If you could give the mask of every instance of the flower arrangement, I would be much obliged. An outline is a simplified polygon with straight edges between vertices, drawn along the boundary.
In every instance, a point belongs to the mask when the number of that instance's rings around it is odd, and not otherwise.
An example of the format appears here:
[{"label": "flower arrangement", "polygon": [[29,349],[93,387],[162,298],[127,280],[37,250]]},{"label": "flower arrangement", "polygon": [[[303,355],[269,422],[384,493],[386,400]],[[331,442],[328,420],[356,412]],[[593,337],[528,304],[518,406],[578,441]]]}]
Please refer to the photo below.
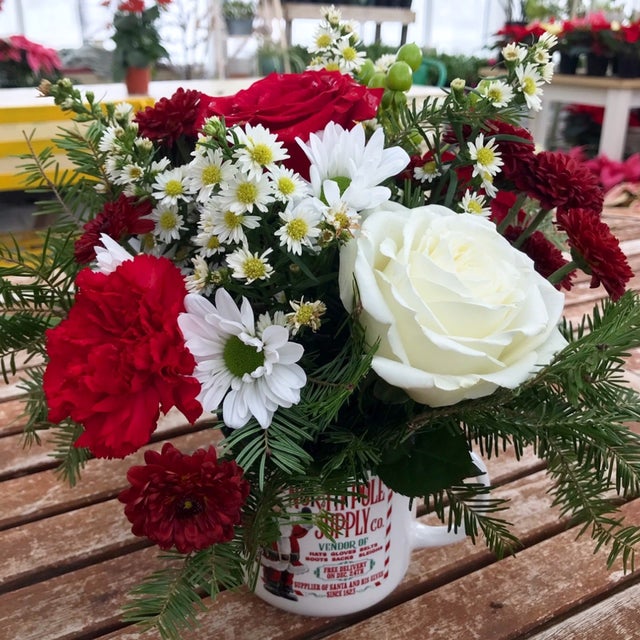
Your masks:
[{"label": "flower arrangement", "polygon": [[[114,34],[112,38],[116,46],[113,55],[113,72],[114,80],[121,81],[125,76],[128,68],[147,68],[152,67],[161,59],[169,55],[163,46],[156,24],[160,16],[160,11],[170,4],[172,0],[154,0],[150,6],[145,5],[145,0],[118,0],[113,19]],[[105,6],[111,6],[111,0],[106,0]]]},{"label": "flower arrangement", "polygon": [[[610,545],[610,557],[632,562],[639,527],[623,524],[611,494],[627,497],[640,489],[640,439],[626,424],[638,418],[638,394],[623,383],[624,357],[640,343],[639,296],[625,290],[632,273],[614,235],[599,217],[604,195],[593,174],[565,154],[535,150],[530,133],[518,124],[529,109],[540,110],[544,83],[551,81],[553,36],[545,34],[528,48],[513,43],[503,48],[504,73],[470,88],[455,79],[444,96],[409,105],[406,95],[419,55],[416,45],[404,45],[381,72],[360,56],[356,29],[330,7],[314,40],[314,68],[295,74],[270,75],[233,96],[213,97],[183,89],[134,115],[128,105],[101,104],[63,80],[41,89],[86,126],[62,132],[63,145],[75,167],[55,184],[57,221],[38,257],[7,247],[0,250],[3,299],[8,310],[0,319],[3,372],[12,371],[18,352],[44,359],[29,369],[26,440],[33,443],[44,428],[54,431],[62,476],[75,483],[88,457],[123,458],[148,443],[161,414],[175,408],[189,420],[210,422],[212,447],[183,453],[170,444],[145,453],[145,464],[131,467],[121,499],[134,533],[156,542],[172,566],[150,577],[127,607],[127,619],[157,625],[163,637],[174,638],[192,621],[202,590],[210,594],[257,579],[256,556],[276,539],[281,521],[312,523],[329,536],[328,513],[289,514],[288,505],[302,496],[346,495],[374,473],[396,492],[427,499],[442,520],[484,539],[498,555],[515,551],[519,543],[496,512],[506,507],[501,500],[477,501],[488,489],[463,480],[478,474],[468,451],[473,444],[488,456],[532,445],[554,479],[556,502],[585,526],[599,547]],[[562,320],[564,291],[571,288],[577,269],[590,274],[592,287],[604,287],[610,298],[576,327]],[[27,161],[26,174],[31,187],[41,186],[52,158],[44,151]]]},{"label": "flower arrangement", "polygon": [[55,80],[59,75],[62,64],[55,50],[41,45],[32,41],[21,35],[15,35],[7,38],[0,38],[0,86],[8,87],[37,86],[42,79]]}]

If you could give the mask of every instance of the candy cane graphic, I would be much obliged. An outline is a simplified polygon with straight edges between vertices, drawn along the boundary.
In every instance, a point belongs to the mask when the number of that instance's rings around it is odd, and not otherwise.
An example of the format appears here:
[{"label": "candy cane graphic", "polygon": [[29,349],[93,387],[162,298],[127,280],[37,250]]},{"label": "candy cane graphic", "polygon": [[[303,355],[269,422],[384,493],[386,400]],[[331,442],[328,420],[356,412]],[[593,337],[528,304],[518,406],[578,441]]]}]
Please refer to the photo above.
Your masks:
[{"label": "candy cane graphic", "polygon": [[387,510],[386,514],[387,520],[387,524],[385,530],[385,536],[384,551],[385,557],[383,567],[384,572],[381,580],[376,581],[374,585],[379,586],[388,578],[389,574],[390,557],[391,535],[392,522],[391,518],[393,509],[392,499],[393,495],[393,491],[389,489],[387,497]]}]

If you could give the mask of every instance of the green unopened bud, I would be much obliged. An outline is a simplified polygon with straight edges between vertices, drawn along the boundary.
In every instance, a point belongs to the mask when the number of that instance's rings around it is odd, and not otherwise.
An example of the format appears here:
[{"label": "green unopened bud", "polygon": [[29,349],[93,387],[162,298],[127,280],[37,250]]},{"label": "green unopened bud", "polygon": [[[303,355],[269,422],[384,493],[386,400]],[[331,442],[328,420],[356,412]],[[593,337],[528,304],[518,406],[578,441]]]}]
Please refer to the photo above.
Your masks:
[{"label": "green unopened bud", "polygon": [[451,81],[450,86],[452,91],[458,94],[460,94],[464,92],[466,85],[465,79],[460,78],[456,78]]}]

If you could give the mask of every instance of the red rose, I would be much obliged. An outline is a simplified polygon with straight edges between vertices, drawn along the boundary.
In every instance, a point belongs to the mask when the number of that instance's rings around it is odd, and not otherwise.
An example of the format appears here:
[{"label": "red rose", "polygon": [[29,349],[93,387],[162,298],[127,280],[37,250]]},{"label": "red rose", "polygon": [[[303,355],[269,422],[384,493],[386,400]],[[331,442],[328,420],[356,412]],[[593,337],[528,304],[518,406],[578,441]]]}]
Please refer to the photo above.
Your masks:
[{"label": "red rose", "polygon": [[296,136],[306,142],[310,134],[322,130],[331,121],[350,129],[355,122],[374,118],[382,97],[383,89],[367,89],[348,76],[336,71],[319,70],[293,74],[271,74],[233,96],[212,98],[208,101],[202,100],[199,125],[209,116],[224,116],[228,125],[248,123],[252,125],[261,124],[277,135],[289,152],[288,166],[306,176],[309,165],[308,159],[295,141]]},{"label": "red rose", "polygon": [[119,500],[125,504],[125,514],[131,523],[134,535],[147,537],[163,549],[170,549],[174,545],[181,554],[204,549],[214,544],[229,541],[235,536],[234,526],[240,523],[241,511],[249,492],[249,484],[243,477],[243,470],[233,461],[218,461],[214,446],[207,450],[199,449],[191,455],[184,455],[170,443],[165,443],[161,452],[147,451],[144,456],[146,465],[131,467],[126,475],[131,486],[120,493]]},{"label": "red rose", "polygon": [[193,423],[202,410],[196,398],[201,386],[191,375],[196,364],[186,347],[177,322],[178,314],[184,310],[185,283],[179,269],[167,259],[146,255],[140,255],[124,262],[110,275],[84,269],[77,275],[76,284],[79,290],[67,318],[47,333],[46,347],[49,360],[44,376],[43,384],[51,422],[59,422],[67,417],[83,425],[84,429],[75,446],[88,447],[96,457],[124,457],[146,444],[157,425],[160,409],[165,413],[175,405]]}]

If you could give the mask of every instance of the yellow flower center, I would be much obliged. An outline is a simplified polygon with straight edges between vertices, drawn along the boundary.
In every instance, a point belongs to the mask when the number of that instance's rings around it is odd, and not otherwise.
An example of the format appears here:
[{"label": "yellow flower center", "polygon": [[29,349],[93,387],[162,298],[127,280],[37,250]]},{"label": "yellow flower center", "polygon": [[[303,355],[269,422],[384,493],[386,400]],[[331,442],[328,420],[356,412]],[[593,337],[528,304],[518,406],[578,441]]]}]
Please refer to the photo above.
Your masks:
[{"label": "yellow flower center", "polygon": [[348,46],[350,47],[345,47],[342,52],[342,55],[345,60],[350,62],[356,59],[357,58],[357,54],[356,50],[352,47]]},{"label": "yellow flower center", "polygon": [[467,209],[469,213],[477,214],[481,214],[482,212],[482,207],[478,201],[476,200],[471,200],[467,205]]},{"label": "yellow flower center", "polygon": [[210,249],[218,249],[220,246],[220,241],[218,236],[214,235],[212,235],[209,239],[207,243],[207,248]]},{"label": "yellow flower center", "polygon": [[340,70],[340,67],[338,62],[329,62],[325,65],[325,69],[329,71],[336,71]]},{"label": "yellow flower center", "polygon": [[492,87],[488,92],[488,96],[489,98],[492,102],[501,101],[502,97],[502,93],[500,89],[496,87]]},{"label": "yellow flower center", "polygon": [[237,214],[229,210],[224,213],[224,222],[228,229],[233,229],[241,226],[242,216]]},{"label": "yellow flower center", "polygon": [[319,48],[325,48],[331,45],[332,39],[329,34],[324,33],[319,35],[316,39],[316,46]]},{"label": "yellow flower center", "polygon": [[218,184],[221,180],[222,174],[220,167],[215,165],[208,165],[202,172],[202,176],[201,176],[203,184],[208,185]]},{"label": "yellow flower center", "polygon": [[164,230],[171,230],[175,228],[176,224],[176,217],[174,213],[170,211],[164,211],[160,216],[158,221],[160,227]]},{"label": "yellow flower center", "polygon": [[287,235],[294,240],[299,241],[303,239],[306,235],[309,229],[308,225],[306,221],[300,218],[296,218],[287,224]]},{"label": "yellow flower center", "polygon": [[530,77],[525,77],[522,83],[522,88],[524,93],[528,95],[535,95],[537,87],[535,81]]},{"label": "yellow flower center", "polygon": [[436,162],[434,161],[429,161],[425,163],[424,163],[423,167],[422,167],[425,174],[430,175],[436,173],[437,168],[436,166]]},{"label": "yellow flower center", "polygon": [[177,196],[183,194],[183,187],[182,182],[178,180],[173,179],[166,182],[165,188],[165,193],[170,196]]},{"label": "yellow flower center", "polygon": [[236,196],[239,203],[246,205],[255,203],[258,195],[258,189],[256,185],[250,182],[244,182],[239,184],[236,191]]},{"label": "yellow flower center", "polygon": [[477,152],[477,161],[479,165],[487,166],[494,162],[495,156],[494,152],[490,148],[486,147],[481,147]]},{"label": "yellow flower center", "polygon": [[135,180],[141,178],[143,174],[143,172],[141,168],[136,166],[132,166],[129,171],[129,177],[133,180]]},{"label": "yellow flower center", "polygon": [[298,324],[303,325],[309,324],[314,317],[314,313],[311,304],[303,304],[296,310],[295,315],[295,320]]},{"label": "yellow flower center", "polygon": [[254,146],[250,151],[250,156],[252,160],[256,163],[261,166],[265,166],[273,162],[273,154],[271,148],[265,144],[261,143]]},{"label": "yellow flower center", "polygon": [[295,184],[293,180],[287,176],[281,176],[278,180],[277,186],[279,191],[284,195],[288,196],[295,192]]},{"label": "yellow flower center", "polygon": [[266,272],[265,266],[261,259],[253,256],[244,260],[243,269],[245,274],[247,278],[252,280],[259,279],[265,276]]},{"label": "yellow flower center", "polygon": [[350,224],[350,220],[347,214],[343,211],[340,211],[335,214],[334,218],[337,224],[339,229],[344,229],[349,228]]}]

